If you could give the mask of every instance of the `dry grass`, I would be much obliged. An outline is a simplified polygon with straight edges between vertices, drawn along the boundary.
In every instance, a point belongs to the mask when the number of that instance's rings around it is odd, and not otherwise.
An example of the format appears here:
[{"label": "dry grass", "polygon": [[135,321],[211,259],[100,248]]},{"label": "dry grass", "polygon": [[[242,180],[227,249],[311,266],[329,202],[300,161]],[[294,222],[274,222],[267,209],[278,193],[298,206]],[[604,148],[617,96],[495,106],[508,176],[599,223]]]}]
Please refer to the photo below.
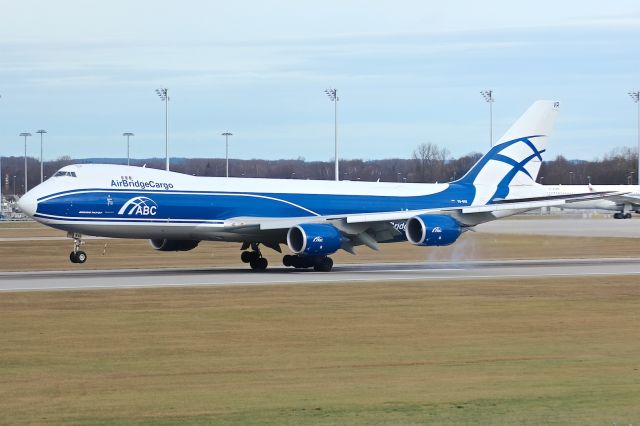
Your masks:
[{"label": "dry grass", "polygon": [[235,288],[196,288],[1,294],[2,350],[0,354],[0,423],[143,424],[637,424],[640,420],[640,334],[638,311],[640,290],[636,278],[611,278],[350,284]]},{"label": "dry grass", "polygon": [[[88,253],[89,259],[85,265],[71,264],[67,258],[73,244],[70,239],[55,241],[0,241],[0,271],[9,271],[79,269],[193,267],[225,266],[248,267],[239,261],[240,243],[202,242],[198,248],[188,252],[159,252],[152,249],[146,240],[133,240],[111,239],[88,240],[83,249]],[[464,233],[458,242],[448,247],[417,247],[407,243],[384,244],[378,253],[365,247],[357,247],[358,255],[353,256],[343,251],[332,256],[337,263],[372,262],[388,262],[502,259],[618,257],[637,256],[637,238],[625,238],[526,236],[477,233]],[[0,227],[0,237],[32,236],[65,236],[63,232],[49,229],[37,224],[12,224],[14,229]],[[273,265],[281,265],[282,254],[264,248],[263,253]]]}]

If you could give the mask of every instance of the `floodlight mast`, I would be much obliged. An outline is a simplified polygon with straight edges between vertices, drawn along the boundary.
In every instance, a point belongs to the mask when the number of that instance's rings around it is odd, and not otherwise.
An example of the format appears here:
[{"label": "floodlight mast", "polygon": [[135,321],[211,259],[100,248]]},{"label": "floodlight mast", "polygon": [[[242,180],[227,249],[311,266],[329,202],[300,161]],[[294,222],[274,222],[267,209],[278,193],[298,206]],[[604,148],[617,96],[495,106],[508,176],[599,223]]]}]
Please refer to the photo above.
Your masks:
[{"label": "floodlight mast", "polygon": [[230,132],[225,132],[220,135],[225,136],[225,147],[226,167],[226,176],[228,179],[229,175],[229,158],[228,141],[228,137],[234,135]]},{"label": "floodlight mast", "polygon": [[26,132],[24,132],[19,134],[19,136],[24,137],[24,192],[25,194],[28,190],[27,169],[27,137],[33,136],[31,135],[33,134]]},{"label": "floodlight mast", "polygon": [[337,95],[337,89],[333,88],[324,90],[329,98],[334,104],[334,141],[335,149],[334,147],[335,155],[335,180],[339,182],[339,170],[338,147],[338,138],[337,115],[337,109],[339,98]]},{"label": "floodlight mast", "polygon": [[638,130],[637,128],[638,148],[638,171],[637,173],[638,185],[640,185],[640,91],[637,90],[629,92],[628,93],[637,106],[637,124]]},{"label": "floodlight mast", "polygon": [[128,132],[124,132],[126,133],[121,134],[127,138],[127,166],[131,165],[130,164],[130,142],[129,138],[132,136],[134,136],[134,133]]},{"label": "floodlight mast", "polygon": [[47,133],[47,131],[42,129],[39,130],[35,132],[40,134],[40,172],[41,182],[39,183],[42,183],[44,179],[43,170],[43,134]]},{"label": "floodlight mast", "polygon": [[168,88],[157,88],[156,92],[160,99],[165,102],[165,146],[166,166],[166,170],[169,171],[170,165],[169,161],[168,134],[168,103],[170,99],[168,93]]},{"label": "floodlight mast", "polygon": [[493,91],[491,90],[484,90],[480,92],[481,94],[489,105],[489,115],[490,121],[489,125],[490,135],[490,149],[493,145],[492,126],[492,105],[494,101],[493,95]]}]

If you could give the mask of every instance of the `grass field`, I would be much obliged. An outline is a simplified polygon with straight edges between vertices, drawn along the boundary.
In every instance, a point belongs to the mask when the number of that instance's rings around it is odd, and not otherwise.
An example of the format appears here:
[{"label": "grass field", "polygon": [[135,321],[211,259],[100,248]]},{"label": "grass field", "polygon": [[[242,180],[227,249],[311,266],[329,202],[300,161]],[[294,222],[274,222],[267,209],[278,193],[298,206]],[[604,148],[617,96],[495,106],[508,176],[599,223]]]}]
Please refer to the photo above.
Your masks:
[{"label": "grass field", "polygon": [[580,279],[340,284],[328,285],[160,289],[110,291],[9,293],[0,298],[2,345],[0,353],[0,423],[107,424],[462,424],[638,424],[640,420],[640,344],[639,309],[640,287],[634,277]]}]

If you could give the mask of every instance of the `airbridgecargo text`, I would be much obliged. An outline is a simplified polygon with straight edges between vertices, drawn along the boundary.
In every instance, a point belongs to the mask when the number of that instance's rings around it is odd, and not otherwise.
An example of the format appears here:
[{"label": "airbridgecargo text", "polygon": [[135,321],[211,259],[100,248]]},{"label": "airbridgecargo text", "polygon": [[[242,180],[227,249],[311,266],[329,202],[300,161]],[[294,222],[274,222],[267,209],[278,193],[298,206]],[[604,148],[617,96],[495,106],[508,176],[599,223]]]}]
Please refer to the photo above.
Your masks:
[{"label": "airbridgecargo text", "polygon": [[148,181],[130,180],[121,179],[119,180],[111,180],[111,187],[124,188],[149,189],[161,189],[168,190],[174,188],[173,184],[169,183],[160,182],[156,182],[152,180]]}]

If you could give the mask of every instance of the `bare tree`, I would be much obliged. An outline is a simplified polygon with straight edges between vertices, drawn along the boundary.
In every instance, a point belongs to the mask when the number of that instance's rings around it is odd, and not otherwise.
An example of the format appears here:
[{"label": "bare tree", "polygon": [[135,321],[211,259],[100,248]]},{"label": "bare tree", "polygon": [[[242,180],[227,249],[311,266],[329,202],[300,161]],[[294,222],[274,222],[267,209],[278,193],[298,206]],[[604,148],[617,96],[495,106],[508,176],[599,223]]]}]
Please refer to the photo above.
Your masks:
[{"label": "bare tree", "polygon": [[445,169],[447,159],[449,156],[449,151],[445,148],[441,148],[437,145],[429,142],[420,144],[413,152],[413,159],[415,163],[416,182],[432,182],[445,180],[450,176],[446,176]]}]

